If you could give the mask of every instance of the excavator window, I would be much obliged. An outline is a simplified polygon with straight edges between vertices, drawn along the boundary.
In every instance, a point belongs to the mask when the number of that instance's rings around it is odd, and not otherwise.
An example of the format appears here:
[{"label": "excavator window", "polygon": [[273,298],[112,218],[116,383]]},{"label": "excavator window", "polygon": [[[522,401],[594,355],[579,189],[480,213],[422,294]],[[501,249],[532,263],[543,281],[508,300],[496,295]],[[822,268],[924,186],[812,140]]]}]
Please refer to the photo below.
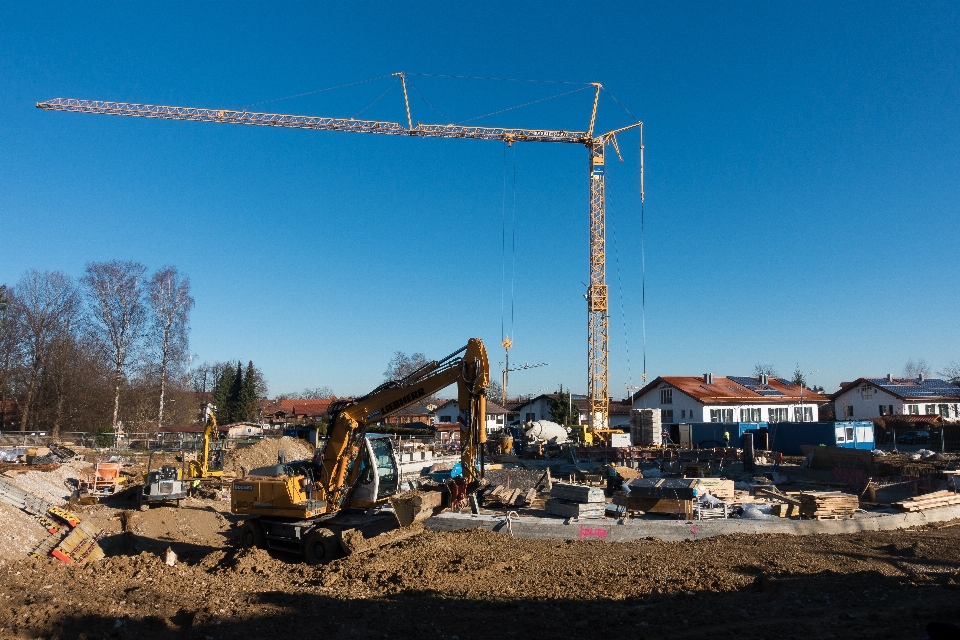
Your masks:
[{"label": "excavator window", "polygon": [[389,438],[371,438],[370,442],[376,461],[377,472],[379,479],[378,498],[384,497],[395,494],[398,488],[398,473],[392,451],[392,444]]}]

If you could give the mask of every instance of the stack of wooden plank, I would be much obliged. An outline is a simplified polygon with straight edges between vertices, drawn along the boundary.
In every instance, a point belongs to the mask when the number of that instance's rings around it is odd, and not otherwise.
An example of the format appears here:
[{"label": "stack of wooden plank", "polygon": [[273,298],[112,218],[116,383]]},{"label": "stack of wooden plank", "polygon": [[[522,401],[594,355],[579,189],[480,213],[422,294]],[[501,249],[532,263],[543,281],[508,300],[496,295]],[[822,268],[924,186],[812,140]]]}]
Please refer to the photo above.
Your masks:
[{"label": "stack of wooden plank", "polygon": [[932,508],[946,506],[960,505],[960,495],[952,491],[945,490],[914,497],[905,501],[893,503],[895,507],[905,511],[922,511]]},{"label": "stack of wooden plank", "polygon": [[565,517],[598,518],[604,516],[605,500],[603,489],[584,485],[565,483],[554,483],[551,492],[551,498],[546,501],[544,508],[548,513]]},{"label": "stack of wooden plank", "polygon": [[624,485],[624,495],[614,496],[614,503],[631,511],[641,511],[647,513],[681,514],[688,518],[693,518],[693,500],[699,493],[697,486],[700,479],[696,478],[685,479],[669,478],[664,479],[648,478],[632,480]]},{"label": "stack of wooden plank", "polygon": [[484,506],[522,507],[531,503],[536,496],[536,490],[532,488],[530,489],[510,489],[503,485],[496,485],[485,490],[483,494],[483,500]]},{"label": "stack of wooden plank", "polygon": [[805,492],[796,497],[800,503],[800,517],[821,519],[851,517],[859,506],[859,501],[857,495],[840,492]]}]

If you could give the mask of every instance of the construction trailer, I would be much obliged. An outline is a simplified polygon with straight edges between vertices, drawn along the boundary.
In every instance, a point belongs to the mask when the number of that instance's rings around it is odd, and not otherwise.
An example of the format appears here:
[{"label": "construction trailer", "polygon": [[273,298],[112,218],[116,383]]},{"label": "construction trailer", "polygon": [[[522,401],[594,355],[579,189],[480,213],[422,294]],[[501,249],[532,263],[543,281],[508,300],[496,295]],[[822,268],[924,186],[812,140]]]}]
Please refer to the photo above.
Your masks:
[{"label": "construction trailer", "polygon": [[770,450],[789,455],[802,455],[801,445],[821,446],[863,450],[871,450],[875,449],[874,434],[874,424],[870,421],[830,421],[828,422],[788,422],[770,423],[769,430]]},{"label": "construction trailer", "polygon": [[789,455],[802,455],[800,445],[827,446],[871,450],[875,448],[873,423],[869,421],[847,421],[843,422],[821,421],[817,422],[796,422],[754,423],[732,422],[685,423],[664,425],[669,429],[672,441],[684,448],[711,448],[723,445],[725,431],[730,437],[730,446],[739,447],[743,434],[753,434],[755,450],[777,452]]},{"label": "construction trailer", "polygon": [[760,450],[765,450],[763,435],[768,428],[768,424],[764,422],[753,423],[739,422],[726,423],[720,422],[702,422],[694,423],[667,424],[663,425],[669,430],[671,441],[683,448],[710,448],[723,446],[725,432],[729,434],[729,446],[738,447],[743,433],[753,433],[755,438],[755,447]]}]

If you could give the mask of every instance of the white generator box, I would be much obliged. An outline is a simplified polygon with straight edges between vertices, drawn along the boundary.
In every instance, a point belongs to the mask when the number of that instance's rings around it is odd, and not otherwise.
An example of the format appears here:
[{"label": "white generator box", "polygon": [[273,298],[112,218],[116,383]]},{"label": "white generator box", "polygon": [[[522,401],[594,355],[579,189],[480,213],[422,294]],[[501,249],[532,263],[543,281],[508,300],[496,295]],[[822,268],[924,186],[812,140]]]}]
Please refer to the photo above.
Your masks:
[{"label": "white generator box", "polygon": [[631,446],[631,433],[612,433],[610,436],[611,447],[618,448]]}]

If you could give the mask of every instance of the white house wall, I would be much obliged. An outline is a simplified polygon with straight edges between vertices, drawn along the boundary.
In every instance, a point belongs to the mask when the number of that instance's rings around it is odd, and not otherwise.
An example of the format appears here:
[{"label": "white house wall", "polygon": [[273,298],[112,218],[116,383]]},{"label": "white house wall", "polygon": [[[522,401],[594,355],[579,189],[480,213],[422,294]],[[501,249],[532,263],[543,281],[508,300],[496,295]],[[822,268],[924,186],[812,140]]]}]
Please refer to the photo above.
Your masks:
[{"label": "white house wall", "polygon": [[[946,400],[925,398],[911,399],[901,399],[881,388],[870,384],[861,384],[846,391],[838,396],[834,402],[835,411],[838,420],[850,419],[857,420],[871,419],[880,417],[880,406],[893,407],[893,415],[910,414],[909,408],[905,409],[905,405],[917,405],[917,415],[939,415],[939,405],[944,404],[949,406],[947,419],[952,420],[960,419],[960,403],[953,399]],[[851,406],[853,410],[852,418],[846,412]],[[868,398],[864,398],[864,387],[868,388]],[[928,405],[934,405],[934,411],[928,412]]]},{"label": "white house wall", "polygon": [[[452,402],[437,409],[434,414],[434,424],[457,423],[459,419],[459,408],[457,402]],[[500,430],[504,427],[505,414],[493,414],[487,413],[485,423],[485,428],[488,432]],[[446,416],[450,420],[443,420]],[[497,417],[501,418],[498,423]]]},{"label": "white house wall", "polygon": [[[664,423],[697,422],[711,422],[710,410],[718,409],[733,410],[733,422],[741,422],[740,409],[761,409],[760,421],[766,422],[769,418],[769,409],[787,409],[788,420],[792,422],[795,418],[794,410],[798,407],[798,403],[773,404],[769,403],[743,404],[705,404],[667,383],[636,398],[633,403],[633,409],[656,408],[661,410],[661,418]],[[673,389],[671,404],[660,404],[660,391],[663,387]],[[819,421],[818,405],[804,402],[803,406],[812,410],[812,421]],[[665,415],[663,411],[673,411],[671,420]]]}]

